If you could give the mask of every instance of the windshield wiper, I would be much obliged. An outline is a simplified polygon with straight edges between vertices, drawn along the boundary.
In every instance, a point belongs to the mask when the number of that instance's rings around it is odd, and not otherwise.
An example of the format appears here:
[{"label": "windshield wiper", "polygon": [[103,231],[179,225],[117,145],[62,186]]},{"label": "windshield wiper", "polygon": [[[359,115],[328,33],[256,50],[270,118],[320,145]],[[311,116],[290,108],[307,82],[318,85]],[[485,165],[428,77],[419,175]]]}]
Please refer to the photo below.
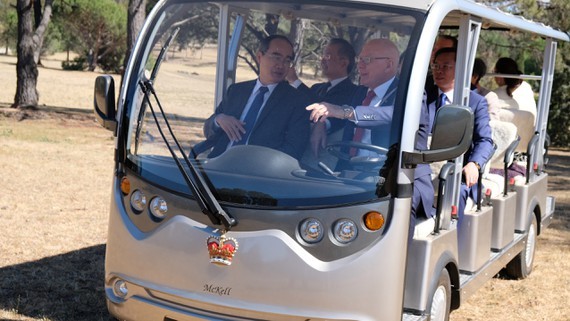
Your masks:
[{"label": "windshield wiper", "polygon": [[[139,84],[144,94],[144,97],[149,107],[160,134],[166,145],[183,177],[200,207],[202,212],[208,216],[212,223],[216,225],[223,224],[226,230],[230,230],[233,226],[237,225],[237,220],[226,213],[217,200],[208,186],[200,172],[196,168],[184,152],[171,127],[150,80],[140,81]],[[158,119],[155,111],[149,98],[149,93],[152,94],[157,103],[158,107],[170,134],[176,145],[178,150],[189,169],[190,173],[186,171],[178,156],[166,138]]]},{"label": "windshield wiper", "polygon": [[[200,207],[202,212],[208,216],[212,223],[216,225],[223,224],[227,231],[233,226],[237,225],[237,221],[227,213],[223,209],[208,186],[200,172],[196,168],[194,164],[189,160],[173,132],[168,120],[152,84],[156,77],[159,68],[166,55],[169,48],[181,28],[177,26],[170,34],[161,50],[148,80],[141,80],[139,84],[144,94],[144,98],[149,107],[160,134],[173,158],[187,185],[191,191]],[[169,132],[177,147],[178,151],[182,156],[183,160],[190,170],[190,175],[185,169],[178,156],[169,143],[165,136],[149,97],[151,93],[156,101]]]}]

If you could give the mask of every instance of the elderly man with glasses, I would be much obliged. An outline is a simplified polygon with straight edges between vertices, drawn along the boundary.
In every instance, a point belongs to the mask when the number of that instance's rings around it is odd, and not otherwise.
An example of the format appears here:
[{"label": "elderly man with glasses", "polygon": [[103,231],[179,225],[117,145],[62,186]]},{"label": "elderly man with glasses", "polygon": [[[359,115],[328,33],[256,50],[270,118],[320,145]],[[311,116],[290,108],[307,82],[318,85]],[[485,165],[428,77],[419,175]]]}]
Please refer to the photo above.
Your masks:
[{"label": "elderly man with glasses", "polygon": [[212,151],[208,154],[209,158],[218,156],[231,147],[238,145],[257,145],[267,147],[281,151],[295,158],[300,158],[305,150],[310,132],[309,113],[303,108],[311,102],[306,95],[300,94],[284,80],[294,59],[293,44],[283,35],[273,35],[263,39],[256,55],[259,65],[259,75],[257,79],[234,84],[229,87],[223,100],[216,109],[214,114],[207,119],[204,125],[204,134],[207,140],[198,144],[193,149],[195,154],[199,154],[212,147]]},{"label": "elderly man with glasses", "polygon": [[[366,43],[357,59],[357,66],[360,76],[360,83],[368,88],[368,92],[365,97],[356,97],[352,105],[339,106],[328,103],[319,103],[308,106],[307,110],[311,111],[310,119],[314,122],[321,122],[330,117],[350,120],[345,129],[345,140],[362,142],[388,148],[390,143],[390,131],[396,96],[398,81],[396,76],[398,72],[399,52],[396,46],[388,39],[374,39]],[[427,217],[432,217],[434,213],[433,208],[434,189],[431,180],[431,170],[427,164],[419,164],[415,171],[411,210],[412,218],[409,232],[411,237],[415,224],[415,219],[420,216]],[[422,110],[419,126],[416,133],[416,150],[427,150],[428,125],[429,121],[426,104],[422,104]],[[348,166],[348,161],[343,164],[338,163],[337,170],[342,166]],[[357,155],[362,155],[368,151],[356,151]],[[389,159],[386,164],[395,161]],[[394,169],[388,167],[389,171]]]}]

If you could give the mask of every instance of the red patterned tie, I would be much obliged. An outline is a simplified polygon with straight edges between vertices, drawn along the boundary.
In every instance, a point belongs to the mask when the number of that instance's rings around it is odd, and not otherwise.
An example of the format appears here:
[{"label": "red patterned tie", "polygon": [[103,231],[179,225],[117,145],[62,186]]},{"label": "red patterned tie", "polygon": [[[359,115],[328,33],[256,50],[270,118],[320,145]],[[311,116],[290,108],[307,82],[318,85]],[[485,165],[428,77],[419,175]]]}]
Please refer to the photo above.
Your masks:
[{"label": "red patterned tie", "polygon": [[[353,138],[353,142],[356,142],[361,143],[364,132],[364,128],[360,127],[356,127]],[[365,98],[362,103],[362,106],[369,106],[371,102],[376,96],[375,92],[372,90],[367,92],[367,94]],[[351,148],[350,151],[350,156],[356,156],[359,149],[355,148]]]}]

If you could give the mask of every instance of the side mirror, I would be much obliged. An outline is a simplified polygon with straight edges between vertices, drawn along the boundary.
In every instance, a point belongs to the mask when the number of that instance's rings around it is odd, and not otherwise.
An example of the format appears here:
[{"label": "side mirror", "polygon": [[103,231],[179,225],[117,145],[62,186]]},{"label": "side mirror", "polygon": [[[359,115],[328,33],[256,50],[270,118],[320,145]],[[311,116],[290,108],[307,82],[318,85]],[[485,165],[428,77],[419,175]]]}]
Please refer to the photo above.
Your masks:
[{"label": "side mirror", "polygon": [[407,167],[412,166],[453,159],[465,153],[471,145],[473,132],[474,120],[473,113],[470,108],[457,105],[446,105],[438,110],[434,121],[431,146],[430,150],[408,153],[410,152],[403,152],[403,165]]},{"label": "side mirror", "polygon": [[116,115],[114,78],[109,75],[104,75],[96,77],[94,91],[94,109],[97,120],[103,127],[114,132],[116,131],[117,124]]}]

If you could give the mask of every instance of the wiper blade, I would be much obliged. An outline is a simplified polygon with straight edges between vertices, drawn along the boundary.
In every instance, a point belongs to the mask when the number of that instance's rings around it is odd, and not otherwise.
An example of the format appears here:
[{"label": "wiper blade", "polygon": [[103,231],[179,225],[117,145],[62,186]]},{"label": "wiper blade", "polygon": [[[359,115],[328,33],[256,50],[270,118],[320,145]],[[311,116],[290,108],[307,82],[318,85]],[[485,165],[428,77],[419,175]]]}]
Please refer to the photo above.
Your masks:
[{"label": "wiper blade", "polygon": [[157,58],[157,60],[149,77],[150,81],[154,81],[155,79],[161,64],[166,56],[168,50],[170,46],[180,30],[180,27],[176,27],[169,36],[161,50]]},{"label": "wiper blade", "polygon": [[[149,107],[158,129],[167,147],[192,193],[195,197],[197,202],[200,207],[202,212],[208,216],[212,223],[216,225],[223,224],[226,230],[230,230],[233,226],[237,225],[237,220],[226,213],[217,200],[208,186],[200,172],[196,168],[195,166],[188,158],[174,134],[150,80],[138,82],[144,94],[144,97]],[[168,129],[170,135],[174,141],[183,159],[190,170],[190,175],[185,170],[178,156],[168,142],[165,136],[149,97],[149,93],[152,94],[157,103],[161,114]]]}]

